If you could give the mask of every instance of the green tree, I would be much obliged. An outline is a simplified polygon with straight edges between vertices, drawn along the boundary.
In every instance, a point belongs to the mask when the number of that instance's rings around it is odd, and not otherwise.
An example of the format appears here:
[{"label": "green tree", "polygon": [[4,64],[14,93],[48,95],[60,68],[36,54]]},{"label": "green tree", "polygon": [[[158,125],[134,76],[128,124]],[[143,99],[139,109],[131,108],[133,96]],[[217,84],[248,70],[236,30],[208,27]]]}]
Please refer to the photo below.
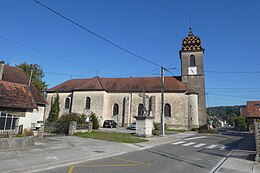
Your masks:
[{"label": "green tree", "polygon": [[47,84],[41,79],[44,77],[44,73],[42,68],[37,64],[32,64],[22,63],[18,65],[15,66],[21,68],[25,73],[28,77],[29,79],[31,74],[32,74],[32,76],[31,81],[38,90],[42,93],[47,90]]},{"label": "green tree", "polygon": [[94,115],[96,114],[92,112],[90,115],[90,118],[93,124],[93,129],[98,129],[99,127],[99,121],[96,115]]},{"label": "green tree", "polygon": [[238,116],[235,120],[235,126],[236,130],[246,130],[247,128],[246,118],[243,116]]},{"label": "green tree", "polygon": [[60,110],[59,103],[60,105],[60,99],[58,93],[54,100],[54,102],[52,98],[51,105],[51,106],[48,118],[47,120],[50,122],[55,122],[58,118]]}]

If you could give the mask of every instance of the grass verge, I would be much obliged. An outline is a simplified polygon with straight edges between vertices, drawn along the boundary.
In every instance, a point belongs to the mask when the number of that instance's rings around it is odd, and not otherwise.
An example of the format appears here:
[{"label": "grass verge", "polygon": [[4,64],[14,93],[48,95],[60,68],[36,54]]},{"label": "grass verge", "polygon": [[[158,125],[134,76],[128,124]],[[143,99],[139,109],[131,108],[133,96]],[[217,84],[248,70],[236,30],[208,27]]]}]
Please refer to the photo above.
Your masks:
[{"label": "grass verge", "polygon": [[184,133],[186,132],[190,132],[190,130],[176,129],[166,129],[166,131],[172,131]]},{"label": "grass verge", "polygon": [[101,132],[93,131],[89,133],[87,132],[84,133],[80,132],[75,133],[74,136],[82,137],[87,138],[97,139],[102,140],[112,141],[126,143],[137,143],[146,142],[147,140],[139,138],[136,137],[130,134],[124,133],[106,132]]}]

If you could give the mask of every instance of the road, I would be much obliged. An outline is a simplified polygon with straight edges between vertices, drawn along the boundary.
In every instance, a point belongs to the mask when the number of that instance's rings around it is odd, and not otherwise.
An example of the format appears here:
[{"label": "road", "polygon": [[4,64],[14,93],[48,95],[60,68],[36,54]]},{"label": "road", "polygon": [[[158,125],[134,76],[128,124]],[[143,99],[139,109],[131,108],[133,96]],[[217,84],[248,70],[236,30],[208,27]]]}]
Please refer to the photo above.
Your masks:
[{"label": "road", "polygon": [[104,159],[96,160],[54,169],[40,172],[43,173],[110,173],[114,172],[119,173],[156,173],[161,172],[166,173],[170,173],[174,172],[179,173],[185,172],[194,173],[204,173],[213,172],[220,162],[230,154],[234,148],[238,146],[242,140],[246,138],[249,135],[247,133],[229,132],[224,132],[220,135],[205,135],[201,134],[183,139],[182,140],[148,149],[142,150]]}]

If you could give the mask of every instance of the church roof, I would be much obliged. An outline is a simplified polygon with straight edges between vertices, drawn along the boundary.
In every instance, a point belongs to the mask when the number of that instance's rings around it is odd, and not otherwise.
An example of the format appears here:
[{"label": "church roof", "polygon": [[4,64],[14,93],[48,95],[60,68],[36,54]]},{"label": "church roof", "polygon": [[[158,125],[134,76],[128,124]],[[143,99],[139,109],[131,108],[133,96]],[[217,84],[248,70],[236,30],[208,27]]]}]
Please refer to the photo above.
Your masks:
[{"label": "church roof", "polygon": [[182,51],[190,51],[205,50],[202,47],[201,41],[199,37],[198,36],[194,36],[191,30],[191,27],[189,33],[187,38],[186,36],[183,40],[182,45]]},{"label": "church roof", "polygon": [[[101,78],[97,76],[93,78],[77,79],[75,79],[69,80],[54,87],[46,91],[49,92],[60,92],[83,91],[96,91],[119,92],[139,92],[143,90],[144,88],[145,92],[161,92],[161,78],[159,77],[139,77],[131,78],[133,77],[125,78]],[[186,84],[181,82],[177,79],[175,77],[169,76],[165,76],[165,92],[181,92],[196,93],[189,88],[188,88]]]}]

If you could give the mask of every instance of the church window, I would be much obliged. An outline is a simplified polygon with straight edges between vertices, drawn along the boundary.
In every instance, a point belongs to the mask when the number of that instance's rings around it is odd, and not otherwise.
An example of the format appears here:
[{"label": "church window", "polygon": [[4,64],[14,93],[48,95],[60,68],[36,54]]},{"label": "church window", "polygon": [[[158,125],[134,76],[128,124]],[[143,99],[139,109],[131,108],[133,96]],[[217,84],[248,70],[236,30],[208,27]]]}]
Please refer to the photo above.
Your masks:
[{"label": "church window", "polygon": [[118,104],[114,104],[113,107],[113,113],[114,117],[116,115],[118,115],[119,111],[119,105]]},{"label": "church window", "polygon": [[138,107],[138,116],[143,116],[143,104],[139,104]]},{"label": "church window", "polygon": [[90,97],[88,97],[87,96],[86,101],[85,109],[90,109],[91,101]]},{"label": "church window", "polygon": [[172,117],[171,116],[171,108],[170,104],[166,103],[168,104],[165,104],[164,111],[164,116]]},{"label": "church window", "polygon": [[70,107],[70,98],[67,97],[65,101],[65,109],[69,109]]},{"label": "church window", "polygon": [[195,67],[196,66],[196,62],[195,57],[194,55],[190,55],[190,67]]}]

